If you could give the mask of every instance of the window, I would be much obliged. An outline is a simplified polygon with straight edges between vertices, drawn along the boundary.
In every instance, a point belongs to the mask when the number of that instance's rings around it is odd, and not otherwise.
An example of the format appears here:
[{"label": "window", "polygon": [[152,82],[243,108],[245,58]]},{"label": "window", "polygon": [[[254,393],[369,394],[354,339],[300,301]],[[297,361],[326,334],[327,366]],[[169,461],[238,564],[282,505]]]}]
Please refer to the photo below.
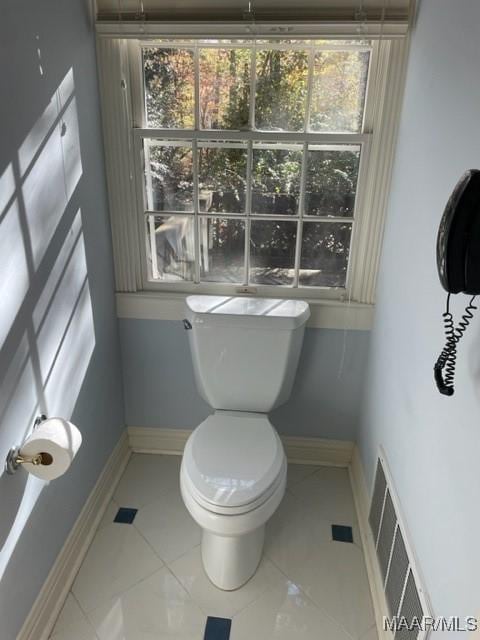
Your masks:
[{"label": "window", "polygon": [[[165,292],[163,299],[175,300],[190,292],[226,295],[249,291],[268,296],[316,299],[337,311],[345,299],[365,305],[373,304],[381,240],[399,113],[407,47],[406,23],[370,24],[365,32],[358,24],[342,26],[343,33],[330,34],[331,24],[319,22],[289,25],[231,23],[211,26],[209,39],[204,38],[209,24],[117,21],[97,23],[97,49],[117,293],[146,292],[141,300],[160,300],[149,292]],[[292,32],[291,40],[279,40],[278,32]],[[219,30],[233,35],[219,40]],[[336,324],[346,325],[334,311]]]},{"label": "window", "polygon": [[138,204],[146,283],[176,290],[194,289],[196,285],[208,285],[208,290],[245,287],[297,289],[306,297],[330,290],[345,291],[348,284],[350,251],[355,239],[360,196],[367,174],[364,163],[370,136],[365,127],[370,69],[375,49],[369,41],[222,41],[167,41],[137,46],[141,77],[135,84],[142,88],[142,100],[136,100],[138,121],[144,126],[136,128]]}]

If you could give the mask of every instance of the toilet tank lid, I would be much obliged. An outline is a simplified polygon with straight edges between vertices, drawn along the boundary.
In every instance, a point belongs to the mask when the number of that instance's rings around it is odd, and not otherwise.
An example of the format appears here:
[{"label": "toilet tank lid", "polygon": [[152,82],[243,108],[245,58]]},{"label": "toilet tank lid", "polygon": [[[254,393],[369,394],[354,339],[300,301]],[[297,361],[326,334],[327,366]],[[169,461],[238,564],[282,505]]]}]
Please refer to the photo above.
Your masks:
[{"label": "toilet tank lid", "polygon": [[241,297],[198,295],[186,297],[187,308],[195,315],[206,316],[211,320],[228,317],[230,321],[252,325],[263,326],[275,325],[287,329],[293,329],[306,323],[310,315],[310,311],[308,303],[302,300],[264,298],[243,296]]}]

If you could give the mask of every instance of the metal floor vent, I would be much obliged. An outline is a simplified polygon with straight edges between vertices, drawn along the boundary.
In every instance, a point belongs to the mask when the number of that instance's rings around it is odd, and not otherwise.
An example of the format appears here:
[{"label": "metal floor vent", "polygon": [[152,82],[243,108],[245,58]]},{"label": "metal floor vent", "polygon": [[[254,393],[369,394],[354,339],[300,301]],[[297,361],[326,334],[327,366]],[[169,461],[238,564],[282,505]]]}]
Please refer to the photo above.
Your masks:
[{"label": "metal floor vent", "polygon": [[[390,619],[396,617],[398,621],[407,621],[408,626],[414,619],[420,621],[425,617],[431,616],[425,591],[422,585],[411,548],[406,537],[406,532],[391,478],[384,456],[382,454],[378,460],[369,517],[369,521],[375,545],[385,595],[389,610]],[[418,630],[414,625],[413,629],[400,628],[394,632],[394,640],[425,640],[429,632]]]}]

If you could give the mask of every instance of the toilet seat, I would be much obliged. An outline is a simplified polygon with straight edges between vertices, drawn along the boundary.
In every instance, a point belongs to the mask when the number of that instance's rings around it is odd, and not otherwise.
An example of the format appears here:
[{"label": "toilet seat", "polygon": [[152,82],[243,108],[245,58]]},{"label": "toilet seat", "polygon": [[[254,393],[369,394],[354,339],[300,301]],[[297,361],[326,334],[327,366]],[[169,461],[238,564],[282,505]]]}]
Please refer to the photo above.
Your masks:
[{"label": "toilet seat", "polygon": [[265,414],[240,412],[218,411],[196,428],[188,440],[184,452],[181,472],[183,485],[195,502],[205,509],[215,514],[238,515],[251,511],[266,502],[282,483],[286,474],[286,461],[282,445],[278,435]]},{"label": "toilet seat", "polygon": [[268,498],[255,508],[239,513],[217,513],[213,511],[211,506],[207,509],[198,503],[193,496],[185,481],[186,475],[182,466],[180,477],[180,485],[182,497],[186,507],[192,517],[203,530],[218,536],[243,536],[264,526],[277,509],[285,493],[287,475],[286,470],[286,459],[285,461],[285,471],[280,474],[279,484]]},{"label": "toilet seat", "polygon": [[276,481],[268,490],[251,503],[235,507],[229,507],[213,504],[205,500],[203,496],[198,492],[182,465],[181,472],[181,481],[184,489],[188,492],[191,497],[199,506],[213,514],[232,516],[246,514],[256,509],[266,503],[269,499],[280,487],[284,482],[284,478],[286,477],[287,465],[285,460],[284,466],[281,470]]}]

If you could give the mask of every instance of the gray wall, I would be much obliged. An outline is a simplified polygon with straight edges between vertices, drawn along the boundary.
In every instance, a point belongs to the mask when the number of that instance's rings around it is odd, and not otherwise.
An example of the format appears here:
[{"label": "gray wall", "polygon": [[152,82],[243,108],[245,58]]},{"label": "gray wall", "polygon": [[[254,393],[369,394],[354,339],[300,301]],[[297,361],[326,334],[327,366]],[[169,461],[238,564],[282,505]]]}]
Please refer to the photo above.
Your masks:
[{"label": "gray wall", "polygon": [[[369,332],[316,329],[307,329],[295,384],[291,399],[272,413],[272,422],[282,434],[353,440],[358,416],[368,349]],[[195,428],[212,410],[199,396],[195,386],[187,338],[181,322],[148,320],[120,319],[120,331],[124,369],[126,420],[129,426],[176,428]]]},{"label": "gray wall", "polygon": [[[433,380],[433,365],[443,344],[442,321],[445,297],[436,273],[435,246],[438,225],[447,199],[456,181],[466,168],[480,168],[480,77],[480,3],[476,0],[422,0],[412,44],[380,275],[375,327],[371,339],[371,357],[359,438],[362,457],[371,483],[379,444],[384,447],[436,615],[475,615],[480,613],[480,552],[478,546],[480,487],[479,475],[480,439],[480,313],[476,317],[459,350],[456,392],[452,398],[441,396],[436,390]],[[468,298],[460,294],[453,307],[460,313]]]},{"label": "gray wall", "polygon": [[[105,189],[95,67],[94,39],[84,4],[81,0],[56,1],[4,0],[0,10],[0,263],[0,497],[0,635],[3,640],[14,640],[106,459],[119,438],[124,425],[117,326],[114,307],[111,249]],[[68,474],[47,485],[20,470],[13,478],[3,474],[3,461],[9,448],[20,443],[39,411],[72,419],[83,432],[84,443]]]}]

